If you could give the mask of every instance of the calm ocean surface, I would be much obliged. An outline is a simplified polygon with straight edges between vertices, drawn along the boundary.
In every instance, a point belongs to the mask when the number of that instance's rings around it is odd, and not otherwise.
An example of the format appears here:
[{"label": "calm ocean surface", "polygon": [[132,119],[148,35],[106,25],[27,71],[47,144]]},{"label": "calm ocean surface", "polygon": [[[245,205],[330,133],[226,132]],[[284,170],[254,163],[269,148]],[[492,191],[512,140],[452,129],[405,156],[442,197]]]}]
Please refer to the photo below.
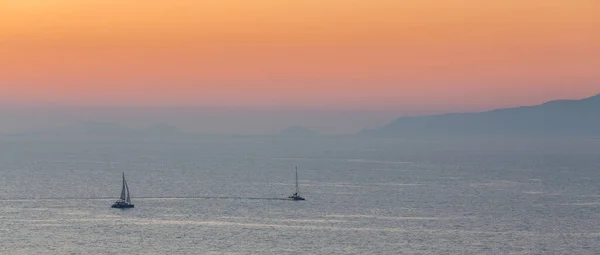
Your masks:
[{"label": "calm ocean surface", "polygon": [[[349,138],[289,139],[257,137],[232,137],[173,142],[88,141],[68,142],[0,140],[0,254],[596,254],[600,252],[600,139],[514,140],[395,141]],[[109,208],[121,192],[121,172],[125,172],[136,208],[124,211]],[[300,192],[308,201],[295,202],[280,200],[292,193],[294,188],[294,168],[299,166]]]}]

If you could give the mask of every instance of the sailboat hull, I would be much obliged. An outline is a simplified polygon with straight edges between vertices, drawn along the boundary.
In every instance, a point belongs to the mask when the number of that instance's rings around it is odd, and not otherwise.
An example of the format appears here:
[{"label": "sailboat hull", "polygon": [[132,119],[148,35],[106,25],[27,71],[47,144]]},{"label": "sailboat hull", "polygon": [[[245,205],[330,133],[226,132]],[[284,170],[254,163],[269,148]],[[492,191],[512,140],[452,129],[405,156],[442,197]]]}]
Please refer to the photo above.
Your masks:
[{"label": "sailboat hull", "polygon": [[130,208],[134,208],[134,205],[129,203],[123,202],[118,202],[114,203],[111,207],[112,208],[125,209]]},{"label": "sailboat hull", "polygon": [[303,201],[306,199],[297,195],[293,195],[288,197],[287,196],[286,200],[295,201]]}]

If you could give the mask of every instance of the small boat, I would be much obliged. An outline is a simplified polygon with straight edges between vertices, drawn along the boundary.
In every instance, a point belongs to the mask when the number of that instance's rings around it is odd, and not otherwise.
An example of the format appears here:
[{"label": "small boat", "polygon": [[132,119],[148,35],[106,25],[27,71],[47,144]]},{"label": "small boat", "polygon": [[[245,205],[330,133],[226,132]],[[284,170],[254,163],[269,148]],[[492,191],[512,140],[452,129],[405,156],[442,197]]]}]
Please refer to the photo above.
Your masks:
[{"label": "small boat", "polygon": [[122,191],[120,197],[120,199],[114,203],[111,207],[112,208],[126,209],[127,208],[134,208],[134,204],[131,203],[130,194],[127,183],[125,179],[125,176],[123,172],[123,178]]},{"label": "small boat", "polygon": [[300,196],[299,195],[298,175],[298,171],[296,166],[295,181],[296,185],[296,189],[294,194],[286,198],[286,200],[297,201],[302,201],[306,199]]}]

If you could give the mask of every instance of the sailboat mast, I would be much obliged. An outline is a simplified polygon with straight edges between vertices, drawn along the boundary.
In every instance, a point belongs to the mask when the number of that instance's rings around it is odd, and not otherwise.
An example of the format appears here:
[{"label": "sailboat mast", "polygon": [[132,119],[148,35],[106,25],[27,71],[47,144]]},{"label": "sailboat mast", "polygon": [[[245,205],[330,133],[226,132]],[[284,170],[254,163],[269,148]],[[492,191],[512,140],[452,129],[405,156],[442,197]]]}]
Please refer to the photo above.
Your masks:
[{"label": "sailboat mast", "polygon": [[299,191],[298,178],[298,169],[296,165],[296,171],[295,176],[296,174],[295,178],[296,184],[296,192],[298,195]]}]

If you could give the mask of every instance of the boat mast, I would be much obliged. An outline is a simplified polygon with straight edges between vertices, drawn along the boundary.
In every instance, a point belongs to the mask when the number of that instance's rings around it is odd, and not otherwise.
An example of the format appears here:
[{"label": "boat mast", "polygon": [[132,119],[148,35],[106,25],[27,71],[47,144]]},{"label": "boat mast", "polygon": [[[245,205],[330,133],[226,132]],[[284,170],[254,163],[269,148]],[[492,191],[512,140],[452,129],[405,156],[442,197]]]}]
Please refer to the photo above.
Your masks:
[{"label": "boat mast", "polygon": [[125,200],[126,198],[126,185],[124,173],[123,171],[123,176],[122,191],[120,197],[121,200]]},{"label": "boat mast", "polygon": [[296,194],[300,193],[299,192],[298,177],[298,169],[296,165],[296,171],[295,176],[296,174],[295,178],[296,184]]}]

